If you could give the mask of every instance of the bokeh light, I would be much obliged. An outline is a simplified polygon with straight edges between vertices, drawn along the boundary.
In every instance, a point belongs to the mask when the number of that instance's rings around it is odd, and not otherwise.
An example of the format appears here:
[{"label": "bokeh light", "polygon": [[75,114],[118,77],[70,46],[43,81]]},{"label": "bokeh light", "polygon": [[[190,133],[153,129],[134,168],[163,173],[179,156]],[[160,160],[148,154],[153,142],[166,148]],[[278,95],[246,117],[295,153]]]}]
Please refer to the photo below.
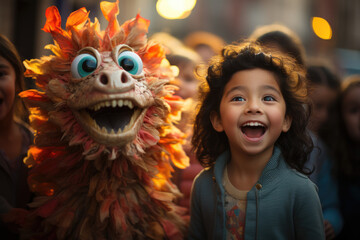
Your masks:
[{"label": "bokeh light", "polygon": [[312,22],[312,27],[315,34],[320,38],[326,40],[328,40],[332,38],[332,30],[330,25],[325,19],[318,17],[313,17]]},{"label": "bokeh light", "polygon": [[189,16],[192,10],[195,6],[196,4],[196,0],[158,0],[156,6],[157,11],[161,17],[168,19],[183,19]]}]

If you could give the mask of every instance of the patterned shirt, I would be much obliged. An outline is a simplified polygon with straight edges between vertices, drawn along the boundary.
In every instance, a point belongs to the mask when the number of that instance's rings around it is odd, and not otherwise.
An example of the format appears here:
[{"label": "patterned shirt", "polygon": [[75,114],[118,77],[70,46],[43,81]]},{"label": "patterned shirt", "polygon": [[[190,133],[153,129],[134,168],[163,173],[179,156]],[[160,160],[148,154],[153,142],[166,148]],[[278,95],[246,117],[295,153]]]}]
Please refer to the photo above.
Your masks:
[{"label": "patterned shirt", "polygon": [[227,171],[227,167],[225,167],[223,178],[223,183],[225,190],[225,200],[226,222],[226,228],[227,232],[226,237],[227,240],[243,240],[244,238],[245,221],[246,213],[247,191],[241,191],[234,187],[230,181],[228,175]]}]

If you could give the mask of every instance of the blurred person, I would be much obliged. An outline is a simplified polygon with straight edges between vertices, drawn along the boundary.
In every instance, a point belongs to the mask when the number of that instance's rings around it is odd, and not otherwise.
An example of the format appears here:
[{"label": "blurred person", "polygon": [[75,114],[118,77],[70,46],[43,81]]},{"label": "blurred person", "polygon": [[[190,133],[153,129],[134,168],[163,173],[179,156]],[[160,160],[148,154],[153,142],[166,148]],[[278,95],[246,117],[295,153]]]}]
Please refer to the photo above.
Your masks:
[{"label": "blurred person", "polygon": [[178,72],[175,83],[180,88],[176,90],[176,94],[180,96],[184,99],[189,99],[191,98],[196,99],[198,91],[199,80],[195,76],[194,72],[197,65],[200,63],[201,59],[199,55],[191,49],[185,46],[180,40],[169,34],[164,32],[160,32],[152,35],[149,39],[161,43],[165,47],[166,51],[166,57],[171,65],[177,66]]},{"label": "blurred person", "polygon": [[324,125],[329,118],[329,113],[339,93],[340,89],[340,81],[338,77],[324,64],[320,63],[311,63],[307,68],[307,77],[309,81],[309,96],[312,102],[312,113],[310,118],[309,129],[318,136],[320,130],[321,132]]},{"label": "blurred person", "polygon": [[300,66],[305,66],[306,56],[305,49],[298,35],[293,31],[287,27],[281,24],[272,24],[268,25],[264,25],[256,28],[251,34],[249,38],[257,41],[263,45],[271,48],[276,49],[283,53],[287,54],[294,58]]},{"label": "blurred person", "polygon": [[196,67],[201,61],[201,57],[194,51],[186,46],[178,39],[168,33],[160,32],[151,36],[151,40],[162,43],[167,50],[166,57],[170,64],[176,66],[179,72],[175,82],[175,84],[180,88],[176,90],[175,94],[185,99],[184,107],[181,118],[177,126],[187,135],[187,141],[183,147],[190,159],[190,166],[185,169],[176,169],[174,176],[174,180],[183,196],[179,201],[179,205],[189,208],[190,202],[190,193],[193,180],[198,173],[202,170],[202,167],[195,157],[191,149],[191,145],[190,140],[192,136],[193,120],[198,99],[198,89],[200,81],[195,74]]},{"label": "blurred person", "polygon": [[[295,59],[298,64],[311,73],[306,74],[310,80],[309,97],[312,102],[310,109],[311,115],[308,130],[313,142],[314,147],[305,166],[308,169],[313,170],[312,174],[308,176],[318,187],[318,192],[322,206],[324,218],[325,231],[326,239],[333,239],[341,230],[343,223],[338,204],[339,202],[338,198],[337,183],[332,174],[333,161],[324,143],[317,134],[319,126],[328,120],[328,111],[331,104],[336,97],[336,83],[339,87],[339,82],[333,74],[325,67],[318,67],[312,66],[307,69],[305,49],[298,35],[286,26],[279,24],[271,24],[258,27],[249,37],[264,46],[269,48],[273,51],[280,51]],[[326,90],[324,94],[320,95],[321,90]],[[335,89],[334,92],[330,89]]]},{"label": "blurred person", "polygon": [[335,120],[334,130],[332,135],[328,135],[327,142],[335,157],[335,173],[339,183],[339,189],[340,207],[344,222],[344,226],[340,234],[336,239],[341,240],[360,239],[360,232],[358,228],[360,225],[360,142],[360,75],[353,75],[344,79],[341,85],[341,92],[337,101],[335,114],[331,115]]},{"label": "blurred person", "polygon": [[184,42],[186,46],[192,49],[198,53],[201,57],[204,63],[208,63],[211,57],[220,54],[222,49],[225,45],[225,41],[220,37],[212,33],[203,31],[197,31],[189,34],[185,37]]},{"label": "blurred person", "polygon": [[14,46],[4,35],[0,35],[0,214],[1,218],[0,225],[1,239],[18,239],[17,228],[21,225],[26,213],[27,204],[31,199],[31,195],[27,183],[27,177],[28,169],[23,162],[23,158],[27,155],[28,146],[33,142],[33,135],[29,128],[20,118],[25,118],[26,114],[18,94],[22,90],[24,90],[23,74],[24,70],[19,54]]},{"label": "blurred person", "polygon": [[325,126],[329,126],[328,122],[332,120],[328,117],[340,90],[340,80],[330,69],[323,64],[316,63],[318,64],[308,64],[307,71],[307,78],[309,82],[309,97],[312,103],[312,108],[308,127],[312,136],[315,146],[317,146],[313,151],[307,164],[308,167],[314,167],[314,172],[310,175],[310,179],[314,181],[319,186],[319,195],[321,200],[325,222],[325,228],[327,239],[334,239],[340,232],[343,226],[343,222],[339,206],[338,184],[332,173],[334,162],[334,156],[330,154],[328,147],[323,141],[324,137],[319,132],[330,132],[334,129]]}]

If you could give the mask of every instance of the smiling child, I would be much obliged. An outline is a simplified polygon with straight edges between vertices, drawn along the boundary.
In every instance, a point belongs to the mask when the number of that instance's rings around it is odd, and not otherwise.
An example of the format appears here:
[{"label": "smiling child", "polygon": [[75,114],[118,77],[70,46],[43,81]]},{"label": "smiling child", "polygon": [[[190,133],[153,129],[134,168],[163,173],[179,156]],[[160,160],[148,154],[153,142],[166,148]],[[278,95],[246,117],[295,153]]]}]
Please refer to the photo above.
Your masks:
[{"label": "smiling child", "polygon": [[191,217],[189,239],[324,239],[323,217],[316,186],[309,180],[303,167],[312,148],[312,142],[306,130],[308,114],[303,106],[306,102],[306,88],[303,68],[299,67],[293,59],[263,49],[256,43],[245,41],[237,45],[230,45],[224,48],[221,55],[212,59],[206,80],[208,85],[203,87],[202,104],[196,118],[192,142],[199,161],[206,169],[199,174],[193,184],[191,202]]}]

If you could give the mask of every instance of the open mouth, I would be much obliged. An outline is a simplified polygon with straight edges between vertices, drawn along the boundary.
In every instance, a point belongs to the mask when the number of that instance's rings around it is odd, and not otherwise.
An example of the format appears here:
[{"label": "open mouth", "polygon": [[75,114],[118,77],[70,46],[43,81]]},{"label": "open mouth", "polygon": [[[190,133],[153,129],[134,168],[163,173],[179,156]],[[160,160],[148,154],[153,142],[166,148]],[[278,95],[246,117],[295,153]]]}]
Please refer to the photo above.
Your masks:
[{"label": "open mouth", "polygon": [[132,101],[128,100],[124,100],[109,100],[101,102],[89,108],[82,110],[81,113],[82,116],[89,119],[92,127],[101,132],[105,134],[115,135],[123,133],[131,129],[143,110],[135,106]]},{"label": "open mouth", "polygon": [[249,138],[259,138],[263,136],[265,134],[266,130],[266,126],[263,124],[259,122],[247,122],[241,126],[241,130],[244,134],[246,136]]}]

